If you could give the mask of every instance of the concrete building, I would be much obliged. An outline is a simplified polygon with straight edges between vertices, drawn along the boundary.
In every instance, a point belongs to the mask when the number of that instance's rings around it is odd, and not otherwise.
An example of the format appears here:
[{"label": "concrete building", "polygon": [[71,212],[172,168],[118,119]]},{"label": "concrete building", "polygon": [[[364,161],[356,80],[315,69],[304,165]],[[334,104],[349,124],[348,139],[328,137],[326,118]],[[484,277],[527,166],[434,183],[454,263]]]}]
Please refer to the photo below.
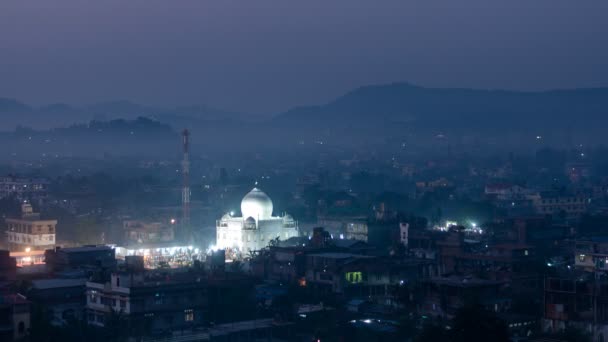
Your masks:
[{"label": "concrete building", "polygon": [[128,220],[123,222],[123,228],[126,241],[130,244],[148,244],[162,242],[172,242],[175,238],[175,232],[174,228],[175,222],[173,218],[169,225],[159,222],[147,222],[136,220]]},{"label": "concrete building", "polygon": [[587,201],[583,196],[573,195],[565,195],[548,192],[546,193],[541,193],[538,197],[534,198],[533,205],[536,213],[544,215],[557,215],[564,214],[568,217],[577,217],[587,212]]},{"label": "concrete building", "polygon": [[234,216],[233,213],[226,213],[217,223],[216,230],[217,234],[216,239],[216,247],[220,249],[226,249],[229,256],[231,250],[236,250],[244,254],[260,250],[268,246],[272,240],[276,239],[283,240],[298,236],[298,223],[288,213],[281,216],[272,216],[273,212],[273,204],[271,199],[261,190],[254,188],[241,200],[241,210],[242,216]]},{"label": "concrete building", "polygon": [[109,280],[92,281],[86,282],[86,320],[89,325],[104,327],[114,314],[119,313],[126,319],[130,328],[129,335],[152,335],[165,332],[192,331],[211,322],[217,322],[227,320],[222,315],[228,312],[233,316],[227,318],[233,318],[243,311],[249,297],[253,298],[253,283],[241,276],[209,276],[200,270],[186,268],[160,271],[144,270],[140,259],[138,266],[134,261],[128,269],[112,273]]},{"label": "concrete building", "polygon": [[205,294],[207,283],[189,273],[175,273],[166,275],[140,271],[142,272],[124,272],[112,273],[110,282],[86,282],[86,320],[87,324],[104,327],[112,312],[120,312],[126,316],[134,326],[146,327],[150,330],[170,330],[189,327],[202,324],[203,312],[207,304],[207,298]]},{"label": "concrete building", "polygon": [[45,179],[37,178],[23,178],[10,176],[0,178],[0,198],[3,198],[13,196],[21,200],[32,199],[37,199],[46,197],[48,189],[49,181]]},{"label": "concrete building", "polygon": [[22,214],[21,218],[12,218],[6,219],[7,231],[6,231],[9,250],[14,251],[44,250],[55,247],[55,241],[57,220],[42,220],[38,213],[33,212],[32,206],[27,202],[22,205]]},{"label": "concrete building", "polygon": [[29,332],[30,326],[30,303],[25,296],[18,294],[5,294],[0,296],[0,341],[20,341],[26,339]]},{"label": "concrete building", "polygon": [[45,263],[53,270],[65,270],[83,268],[99,269],[101,267],[109,269],[114,269],[116,266],[115,250],[108,246],[103,245],[99,246],[88,246],[69,248],[57,248],[45,251]]},{"label": "concrete building", "polygon": [[15,258],[10,255],[9,251],[4,250],[0,250],[0,281],[10,281],[15,280],[17,267],[17,262]]},{"label": "concrete building", "polygon": [[53,279],[40,279],[32,281],[32,286],[28,293],[28,298],[33,302],[41,305],[45,307],[50,319],[50,324],[57,326],[63,326],[76,319],[79,320],[83,318],[85,302],[85,288],[86,278],[67,279],[55,278]]},{"label": "concrete building", "polygon": [[467,303],[474,302],[478,302],[485,306],[488,311],[501,312],[508,310],[510,303],[505,294],[501,294],[501,288],[504,284],[504,282],[493,280],[481,279],[470,276],[463,276],[453,275],[448,277],[434,277],[423,282],[424,293],[421,301],[420,312],[422,314],[433,317],[453,318],[459,308],[463,307]]},{"label": "concrete building", "polygon": [[353,239],[367,242],[368,238],[368,234],[367,217],[363,216],[345,216],[335,215],[333,216],[319,216],[317,219],[317,226],[323,227],[327,231],[336,239],[340,238]]}]

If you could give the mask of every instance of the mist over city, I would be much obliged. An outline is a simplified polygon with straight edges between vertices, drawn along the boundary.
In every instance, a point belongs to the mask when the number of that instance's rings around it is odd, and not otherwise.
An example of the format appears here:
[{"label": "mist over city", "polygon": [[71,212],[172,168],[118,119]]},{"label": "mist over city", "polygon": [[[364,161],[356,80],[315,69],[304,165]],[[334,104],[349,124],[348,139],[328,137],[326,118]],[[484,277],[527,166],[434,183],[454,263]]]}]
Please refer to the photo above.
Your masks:
[{"label": "mist over city", "polygon": [[318,1],[142,1],[6,1],[0,4],[0,341],[311,341],[425,341],[602,342],[608,340],[608,192],[608,2],[524,1]]}]

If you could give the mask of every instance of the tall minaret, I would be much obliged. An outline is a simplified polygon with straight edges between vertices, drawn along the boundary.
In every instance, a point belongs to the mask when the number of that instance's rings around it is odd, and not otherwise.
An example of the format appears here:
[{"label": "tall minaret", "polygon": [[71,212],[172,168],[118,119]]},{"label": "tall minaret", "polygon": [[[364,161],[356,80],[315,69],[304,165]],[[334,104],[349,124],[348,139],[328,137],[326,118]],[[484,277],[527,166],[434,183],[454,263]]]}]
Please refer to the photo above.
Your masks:
[{"label": "tall minaret", "polygon": [[182,170],[183,178],[182,201],[182,211],[183,209],[182,218],[182,226],[185,230],[189,229],[190,221],[190,198],[191,194],[190,187],[190,181],[189,174],[190,170],[189,153],[189,138],[190,132],[185,128],[182,133],[183,143],[183,151]]}]

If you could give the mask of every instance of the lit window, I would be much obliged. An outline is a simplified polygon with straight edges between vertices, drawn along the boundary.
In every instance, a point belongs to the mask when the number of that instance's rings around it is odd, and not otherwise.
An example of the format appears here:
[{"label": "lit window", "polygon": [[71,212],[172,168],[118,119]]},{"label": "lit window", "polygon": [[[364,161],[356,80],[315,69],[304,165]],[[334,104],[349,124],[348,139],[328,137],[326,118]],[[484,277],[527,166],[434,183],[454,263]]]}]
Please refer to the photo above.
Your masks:
[{"label": "lit window", "polygon": [[580,254],[579,256],[579,260],[580,262],[584,262],[585,260],[585,256],[584,254]]},{"label": "lit window", "polygon": [[194,321],[194,313],[192,309],[186,309],[188,310],[184,310],[184,319],[186,322],[190,322]]}]

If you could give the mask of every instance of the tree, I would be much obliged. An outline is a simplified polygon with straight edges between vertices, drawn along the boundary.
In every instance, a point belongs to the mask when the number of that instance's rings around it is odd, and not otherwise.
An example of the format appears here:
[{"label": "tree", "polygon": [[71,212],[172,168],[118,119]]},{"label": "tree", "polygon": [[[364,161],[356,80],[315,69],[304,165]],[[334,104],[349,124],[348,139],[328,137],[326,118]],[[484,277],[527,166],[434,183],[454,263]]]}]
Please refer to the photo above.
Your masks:
[{"label": "tree", "polygon": [[280,241],[280,237],[276,237],[276,238],[270,240],[268,244],[268,246],[273,247],[278,246]]}]

